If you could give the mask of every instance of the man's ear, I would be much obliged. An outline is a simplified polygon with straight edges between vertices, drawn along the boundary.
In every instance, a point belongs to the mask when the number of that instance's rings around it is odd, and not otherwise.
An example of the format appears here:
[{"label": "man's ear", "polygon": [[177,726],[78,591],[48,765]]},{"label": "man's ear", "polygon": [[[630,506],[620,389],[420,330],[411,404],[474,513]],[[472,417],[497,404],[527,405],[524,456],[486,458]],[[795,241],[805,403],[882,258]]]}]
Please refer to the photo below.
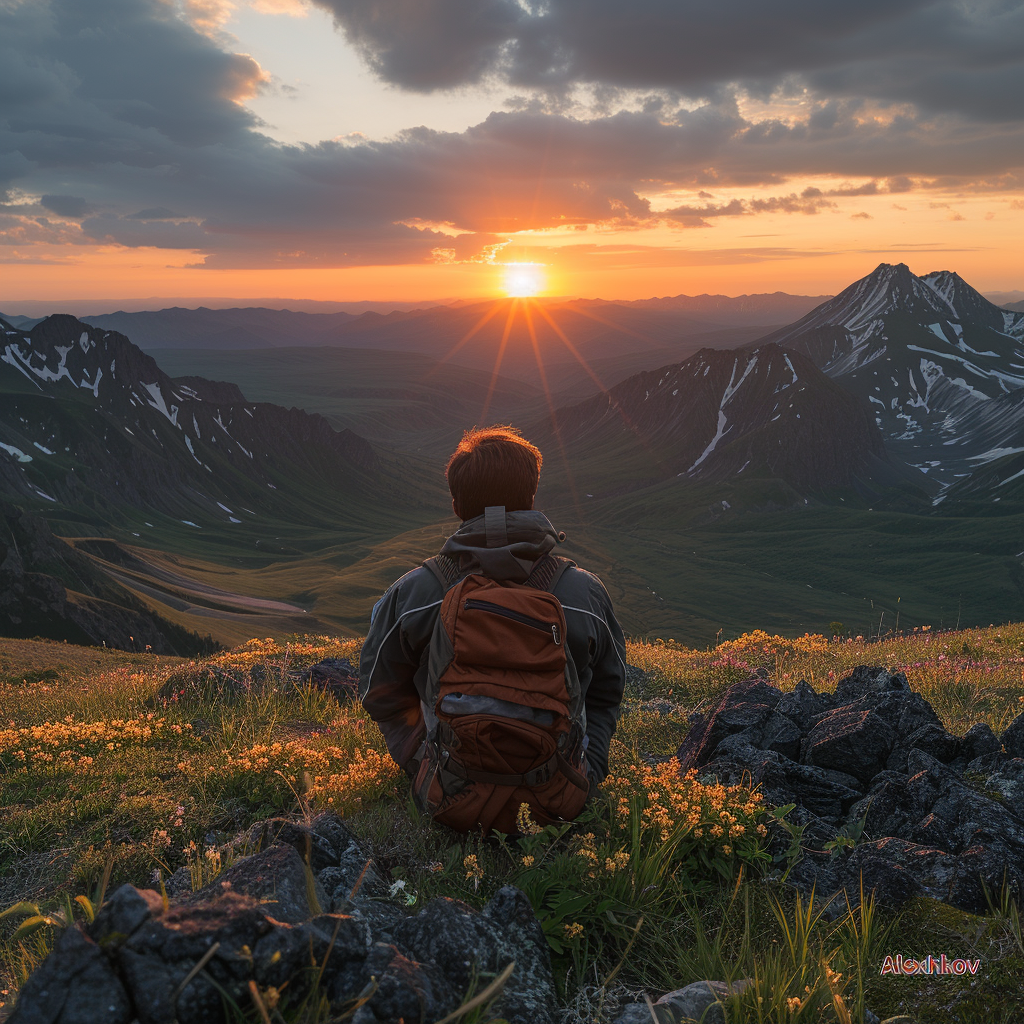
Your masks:
[{"label": "man's ear", "polygon": [[456,500],[453,496],[452,501],[452,508],[453,512],[457,518],[462,519],[456,504]]}]

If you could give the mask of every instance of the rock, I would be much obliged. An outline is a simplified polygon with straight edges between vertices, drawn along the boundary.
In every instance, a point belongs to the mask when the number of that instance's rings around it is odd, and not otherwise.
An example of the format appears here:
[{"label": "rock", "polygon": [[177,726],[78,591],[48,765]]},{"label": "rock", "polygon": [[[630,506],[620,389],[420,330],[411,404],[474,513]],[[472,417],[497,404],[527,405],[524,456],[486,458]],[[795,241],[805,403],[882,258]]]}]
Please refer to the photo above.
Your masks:
[{"label": "rock", "polygon": [[344,914],[366,923],[376,940],[390,943],[394,942],[393,929],[398,922],[406,919],[407,915],[397,904],[385,900],[359,897],[354,902],[345,898],[339,899],[336,894],[331,903],[331,912],[335,914]]},{"label": "rock", "polygon": [[295,674],[296,681],[301,684],[309,685],[335,696],[339,703],[344,703],[356,698],[358,691],[358,672],[347,658],[326,658],[303,671]]},{"label": "rock", "polygon": [[802,737],[801,730],[794,721],[781,712],[777,708],[769,717],[764,726],[761,742],[762,749],[774,751],[792,760],[796,760],[799,755],[800,743]]},{"label": "rock", "polygon": [[[767,798],[773,803],[782,804],[794,801],[825,821],[838,821],[846,810],[862,796],[859,781],[845,773],[781,759],[773,762],[764,762],[757,774],[756,781],[761,784]],[[792,799],[780,799],[786,795]]]},{"label": "rock", "polygon": [[295,985],[293,979],[301,977],[309,967],[312,960],[323,967],[325,978],[333,978],[347,964],[353,961],[362,962],[368,955],[372,945],[371,933],[366,923],[349,916],[325,914],[292,928],[277,927],[261,938],[252,949],[253,976],[260,986],[273,986],[280,989],[287,984]]},{"label": "rock", "polygon": [[[179,1024],[210,1024],[224,1020],[221,990],[236,1003],[246,1003],[249,965],[244,956],[244,948],[253,949],[261,938],[271,932],[274,926],[264,915],[255,899],[228,891],[215,900],[196,906],[185,905],[173,906],[162,916],[147,920],[118,950],[117,961],[140,1024],[172,1024],[176,1017]],[[179,986],[215,943],[218,949],[175,1000]]]},{"label": "rock", "polygon": [[[374,978],[378,987],[368,1004],[378,1021],[436,1021],[453,1012],[460,1004],[461,991],[453,987],[443,970],[434,964],[418,963],[409,959],[393,946],[377,942],[371,951],[363,968],[363,979],[367,982]],[[349,1000],[347,995],[342,997],[332,996],[332,1005],[342,1005]]]},{"label": "rock", "polygon": [[312,887],[320,907],[311,907],[309,898],[307,868],[292,846],[275,846],[239,860],[208,885],[186,898],[186,904],[195,906],[216,898],[227,889],[259,900],[264,910],[275,920],[293,924],[308,920],[317,910],[328,909],[329,900],[321,885],[314,878]]},{"label": "rock", "polygon": [[879,694],[891,692],[899,692],[910,693],[911,689],[906,677],[902,672],[892,673],[882,667],[859,666],[837,684],[834,699],[836,705],[848,704],[869,694]]},{"label": "rock", "polygon": [[870,710],[852,711],[841,708],[820,719],[806,738],[806,749],[802,758],[805,763],[840,770],[866,782],[883,769],[896,738],[892,730],[883,719]]},{"label": "rock", "polygon": [[1024,712],[1021,712],[1001,735],[1000,742],[1006,753],[1012,758],[1024,758]]},{"label": "rock", "polygon": [[313,871],[317,873],[330,866],[337,866],[343,853],[357,841],[335,814],[329,812],[319,816],[309,824],[282,818],[277,818],[258,823],[229,845],[246,853],[264,850],[275,844],[292,846],[303,860],[308,861]]},{"label": "rock", "polygon": [[803,735],[809,732],[818,716],[830,710],[829,701],[823,696],[818,695],[805,680],[801,680],[791,692],[784,695],[777,705],[775,710],[796,724]]},{"label": "rock", "polygon": [[493,1010],[496,1016],[505,1018],[512,1024],[552,1024],[557,1019],[556,996],[543,932],[525,896],[513,887],[504,887],[479,915],[459,901],[443,898],[433,899],[416,916],[399,922],[392,930],[396,946],[416,960],[436,963],[460,997],[483,975],[496,975],[515,959],[516,967]]},{"label": "rock", "polygon": [[977,723],[968,730],[961,742],[961,748],[969,762],[986,754],[994,753],[1001,750],[1001,743],[986,723]]},{"label": "rock", "polygon": [[118,947],[143,924],[151,918],[160,916],[164,909],[161,895],[151,890],[141,890],[126,884],[121,886],[99,910],[87,930],[90,937],[103,948],[107,950]]},{"label": "rock", "polygon": [[891,1017],[881,1022],[881,1024],[918,1024],[917,1020],[909,1016],[903,1015]]},{"label": "rock", "polygon": [[625,1006],[612,1024],[664,1024],[659,1018],[655,1009],[653,1018],[651,1008],[645,1003],[632,1003]]},{"label": "rock", "polygon": [[30,976],[22,987],[13,1013],[8,1019],[8,1024],[127,1024],[133,1017],[131,1004],[124,986],[98,945],[76,927],[68,927],[61,934],[53,951]]},{"label": "rock", "polygon": [[1001,800],[1018,818],[1024,820],[1024,759],[1016,758],[1005,762],[1000,766],[999,770],[988,776],[984,786],[991,792],[998,793]]},{"label": "rock", "polygon": [[703,1024],[726,1024],[726,1018],[722,1004],[732,995],[740,993],[751,983],[745,979],[736,982],[731,986],[721,981],[699,981],[677,990],[665,994],[655,1004],[656,1009],[665,1008],[671,1012],[671,1019],[665,1024],[688,1024],[693,1021]]},{"label": "rock", "polygon": [[870,839],[900,834],[910,826],[910,797],[907,791],[908,776],[896,772],[886,771],[875,776],[872,788],[864,799],[855,804],[850,810],[848,820],[852,823],[864,819],[864,835]]},{"label": "rock", "polygon": [[927,723],[918,728],[908,736],[905,742],[908,746],[922,750],[944,763],[948,763],[954,760],[960,751],[960,741],[954,736],[949,733],[940,725],[932,723]]},{"label": "rock", "polygon": [[762,741],[762,730],[758,727],[751,727],[727,736],[715,747],[714,758],[727,758],[735,756],[748,757],[759,749]]},{"label": "rock", "polygon": [[782,697],[782,692],[758,678],[753,678],[737,683],[727,689],[712,709],[698,722],[693,725],[678,749],[677,756],[683,769],[701,766],[709,761],[720,742],[728,736],[749,728],[762,726]]},{"label": "rock", "polygon": [[964,769],[965,774],[978,775],[987,775],[1001,770],[1004,765],[1014,759],[1000,750],[981,755],[968,763]]},{"label": "rock", "polygon": [[1004,883],[1019,906],[1024,894],[1024,875],[1020,868],[1020,860],[1009,866],[1004,850],[998,847],[979,844],[964,850],[957,860],[957,872],[950,889],[948,902],[972,913],[983,914],[989,911],[991,902],[998,905]]}]

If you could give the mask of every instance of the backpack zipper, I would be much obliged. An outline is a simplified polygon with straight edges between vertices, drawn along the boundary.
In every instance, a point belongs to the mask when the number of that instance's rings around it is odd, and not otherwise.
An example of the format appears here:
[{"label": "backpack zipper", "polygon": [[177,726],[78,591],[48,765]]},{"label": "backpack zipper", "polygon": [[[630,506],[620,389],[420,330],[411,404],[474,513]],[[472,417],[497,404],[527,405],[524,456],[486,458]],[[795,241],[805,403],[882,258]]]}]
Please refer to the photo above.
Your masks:
[{"label": "backpack zipper", "polygon": [[495,603],[474,599],[466,599],[464,603],[464,610],[474,609],[486,611],[503,616],[524,624],[551,634],[555,645],[561,645],[561,636],[559,627],[557,623],[550,623],[523,614]]}]

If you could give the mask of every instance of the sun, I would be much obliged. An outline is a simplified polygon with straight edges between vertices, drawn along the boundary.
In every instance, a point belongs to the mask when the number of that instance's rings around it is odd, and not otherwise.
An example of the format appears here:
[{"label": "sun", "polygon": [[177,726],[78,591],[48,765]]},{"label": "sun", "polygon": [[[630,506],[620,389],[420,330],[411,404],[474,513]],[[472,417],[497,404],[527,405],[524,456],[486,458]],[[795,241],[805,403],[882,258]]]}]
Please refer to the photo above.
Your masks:
[{"label": "sun", "polygon": [[504,277],[504,290],[509,297],[532,297],[541,293],[544,289],[546,282],[542,264],[532,263],[511,263],[505,264]]}]

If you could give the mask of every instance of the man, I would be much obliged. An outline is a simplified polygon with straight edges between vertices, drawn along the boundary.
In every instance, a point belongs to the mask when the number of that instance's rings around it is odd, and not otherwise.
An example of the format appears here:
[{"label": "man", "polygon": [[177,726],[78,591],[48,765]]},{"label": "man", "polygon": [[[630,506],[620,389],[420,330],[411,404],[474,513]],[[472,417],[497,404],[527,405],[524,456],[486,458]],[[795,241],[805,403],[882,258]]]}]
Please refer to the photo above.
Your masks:
[{"label": "man", "polygon": [[[509,821],[521,802],[528,802],[540,821],[574,816],[583,805],[566,798],[551,774],[559,770],[584,793],[607,775],[609,745],[618,717],[625,677],[624,639],[605,588],[596,576],[550,554],[563,537],[533,505],[542,461],[541,452],[511,427],[467,431],[445,468],[454,512],[463,522],[438,555],[395,582],[375,606],[360,663],[360,696],[364,707],[381,729],[392,757],[412,778],[419,805],[452,827],[510,830]],[[452,644],[482,642],[460,639],[453,622],[469,621],[471,607],[501,612],[482,627],[493,631],[522,629],[524,643],[502,640],[508,663],[477,655],[484,668],[461,675],[462,683],[443,687],[443,674],[453,661]],[[544,742],[537,728],[557,734],[558,752],[547,746],[536,757],[549,756],[547,773],[516,760],[516,743]],[[550,657],[559,680],[564,666],[564,685],[549,675],[554,701],[538,692],[549,683],[519,667],[518,657]],[[487,745],[504,746],[504,771],[461,768],[474,741],[478,763],[488,755]],[[438,805],[473,804],[467,794],[483,791],[472,810],[443,817]],[[492,725],[498,731],[466,733],[454,734],[468,721]],[[538,694],[516,694],[509,680],[520,679],[529,688],[536,677]],[[487,587],[492,601],[474,600],[462,587]],[[526,616],[512,607],[519,598],[542,610]],[[520,649],[545,640],[548,647],[525,656]],[[460,704],[488,714],[463,719]],[[575,742],[569,734],[573,717],[579,720]],[[565,637],[559,636],[563,614]]]}]

